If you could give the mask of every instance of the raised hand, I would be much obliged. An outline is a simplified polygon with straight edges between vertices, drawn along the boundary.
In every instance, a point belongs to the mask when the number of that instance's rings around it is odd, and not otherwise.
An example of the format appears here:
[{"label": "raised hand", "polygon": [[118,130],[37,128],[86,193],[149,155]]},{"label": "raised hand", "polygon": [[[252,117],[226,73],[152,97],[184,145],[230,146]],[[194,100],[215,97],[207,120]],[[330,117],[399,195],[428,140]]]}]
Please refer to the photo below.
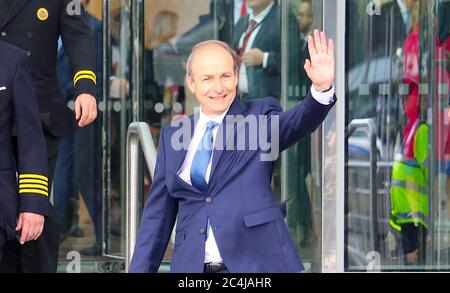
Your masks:
[{"label": "raised hand", "polygon": [[324,32],[319,32],[318,30],[314,30],[314,37],[310,36],[308,38],[308,45],[310,60],[306,58],[304,68],[314,87],[318,91],[325,91],[331,87],[334,79],[334,47],[333,42],[330,38],[327,45],[326,36]]}]

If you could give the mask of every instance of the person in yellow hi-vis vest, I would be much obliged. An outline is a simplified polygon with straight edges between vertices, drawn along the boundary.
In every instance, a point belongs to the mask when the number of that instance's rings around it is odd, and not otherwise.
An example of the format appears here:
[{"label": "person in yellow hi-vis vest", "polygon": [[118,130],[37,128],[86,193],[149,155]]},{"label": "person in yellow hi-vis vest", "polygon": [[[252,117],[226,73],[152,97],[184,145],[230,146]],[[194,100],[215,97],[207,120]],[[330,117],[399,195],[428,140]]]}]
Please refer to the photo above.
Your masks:
[{"label": "person in yellow hi-vis vest", "polygon": [[416,264],[418,261],[418,255],[419,245],[424,248],[425,240],[422,244],[420,239],[425,239],[426,231],[428,227],[427,221],[429,214],[428,173],[427,162],[428,150],[428,125],[421,123],[416,132],[414,138],[414,159],[408,160],[395,161],[393,164],[391,188],[391,208],[390,225],[395,229],[400,231],[404,254],[406,255],[406,264]]}]

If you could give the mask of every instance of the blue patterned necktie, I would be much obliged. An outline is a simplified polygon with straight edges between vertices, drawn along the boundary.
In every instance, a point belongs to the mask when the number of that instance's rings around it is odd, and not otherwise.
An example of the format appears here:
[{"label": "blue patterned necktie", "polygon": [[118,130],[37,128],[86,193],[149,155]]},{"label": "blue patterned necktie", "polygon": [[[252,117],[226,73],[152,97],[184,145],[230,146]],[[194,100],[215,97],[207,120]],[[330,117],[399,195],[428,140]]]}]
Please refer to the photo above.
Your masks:
[{"label": "blue patterned necktie", "polygon": [[190,171],[190,176],[192,185],[198,189],[203,192],[207,190],[208,185],[205,178],[206,173],[210,160],[212,154],[213,140],[213,130],[218,124],[213,121],[209,121],[206,125],[206,129],[201,141],[195,153]]}]

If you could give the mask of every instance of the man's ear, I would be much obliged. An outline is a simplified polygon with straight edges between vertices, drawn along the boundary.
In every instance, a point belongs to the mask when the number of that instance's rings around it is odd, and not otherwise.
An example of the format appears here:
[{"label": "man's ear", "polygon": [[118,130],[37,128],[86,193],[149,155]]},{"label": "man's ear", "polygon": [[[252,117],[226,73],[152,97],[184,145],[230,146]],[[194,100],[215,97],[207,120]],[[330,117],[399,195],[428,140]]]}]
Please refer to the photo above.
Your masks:
[{"label": "man's ear", "polygon": [[190,91],[194,94],[195,94],[195,90],[193,78],[189,75],[186,75],[186,76],[185,80],[188,87]]}]

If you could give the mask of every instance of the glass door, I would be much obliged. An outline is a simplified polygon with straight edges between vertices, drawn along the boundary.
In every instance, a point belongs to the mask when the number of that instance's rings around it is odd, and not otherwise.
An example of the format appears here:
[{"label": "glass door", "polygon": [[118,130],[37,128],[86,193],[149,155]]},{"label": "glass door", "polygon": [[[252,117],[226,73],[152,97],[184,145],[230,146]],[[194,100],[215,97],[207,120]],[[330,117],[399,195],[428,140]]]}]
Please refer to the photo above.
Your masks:
[{"label": "glass door", "polygon": [[[143,5],[143,14],[142,21],[139,25],[143,33],[141,66],[142,82],[141,93],[138,100],[140,112],[139,120],[148,123],[155,143],[159,142],[159,134],[162,127],[171,123],[172,119],[178,115],[192,115],[199,105],[194,95],[190,93],[185,84],[185,65],[192,48],[198,42],[210,39],[219,39],[226,42],[230,42],[233,29],[233,1],[225,0],[213,0],[209,1],[201,0],[182,1],[172,0],[144,0]],[[170,261],[173,252],[174,232],[159,270],[166,273],[170,268]],[[146,201],[147,192],[151,182],[148,171],[144,169],[143,195],[142,203]]]},{"label": "glass door", "polygon": [[345,248],[345,269],[351,271],[382,270],[448,270],[448,220],[449,173],[447,168],[449,159],[448,138],[449,37],[448,32],[450,13],[448,1],[403,0],[389,1],[364,1],[348,0],[347,5],[346,28],[346,79],[346,135]]},{"label": "glass door", "polygon": [[[92,148],[90,153],[78,151],[80,157],[85,159],[92,165],[80,165],[75,173],[97,179],[87,185],[95,196],[89,197],[84,196],[85,191],[74,191],[75,197],[67,211],[71,225],[61,245],[59,272],[73,271],[79,263],[81,272],[120,272],[124,270],[125,241],[125,159],[127,126],[133,121],[143,121],[149,124],[153,139],[157,143],[161,127],[168,124],[175,115],[192,114],[198,106],[196,99],[187,89],[184,79],[186,61],[193,45],[203,40],[218,39],[235,46],[233,39],[239,39],[237,26],[241,17],[252,12],[252,6],[266,1],[249,0],[244,7],[242,0],[91,0],[87,7],[99,25],[97,32],[99,70],[97,77],[101,81],[98,96],[99,116],[95,124],[97,128],[89,133],[83,144]],[[322,264],[322,189],[321,130],[305,138],[282,155],[276,166],[272,184],[278,200],[286,205],[286,222],[308,272],[320,272]],[[272,44],[279,44],[277,52],[280,59],[275,65],[274,72],[278,72],[278,81],[270,86],[278,89],[277,96],[286,110],[301,102],[310,87],[302,66],[307,55],[306,38],[314,28],[322,29],[323,0],[290,0],[286,1],[274,1],[281,22],[275,24],[280,34],[274,34]],[[146,164],[141,164],[141,211],[146,198],[151,180]],[[168,271],[173,249],[173,236],[166,251],[160,272]]]},{"label": "glass door", "polygon": [[[59,266],[59,272],[120,272],[124,270],[125,241],[125,160],[127,127],[133,121],[144,121],[149,124],[154,141],[158,142],[160,128],[169,123],[175,115],[185,114],[190,115],[198,105],[194,96],[185,90],[184,78],[186,60],[193,45],[203,40],[220,39],[230,43],[234,25],[240,15],[235,13],[233,1],[227,0],[132,0],[86,0],[87,9],[95,19],[96,52],[98,67],[99,92],[97,96],[99,113],[95,124],[97,128],[89,132],[89,136],[78,142],[91,152],[75,150],[78,156],[88,163],[74,167],[64,168],[66,161],[61,160],[60,173],[69,168],[77,174],[59,178],[59,188],[70,186],[66,183],[77,182],[77,176],[91,176],[91,182],[79,182],[91,191],[92,197],[84,196],[84,192],[75,188],[69,202],[59,202],[65,204],[62,214],[67,218],[67,226],[62,237]],[[140,189],[142,209],[151,180],[146,164],[142,164]],[[173,238],[167,250],[161,271],[167,271],[173,248]]]},{"label": "glass door", "polygon": [[[321,180],[322,168],[321,150],[322,138],[322,133],[320,129],[313,134],[305,137],[282,154],[281,165],[281,188],[282,200],[286,202],[287,211],[286,218],[287,225],[301,258],[304,263],[306,272],[322,272],[322,253],[321,249],[322,237],[322,184]],[[309,57],[307,39],[314,29],[322,30],[323,16],[322,18],[323,0],[317,0],[307,1],[303,0],[281,1],[283,11],[282,18],[283,44],[282,71],[282,91],[281,100],[285,111],[301,103],[311,87],[311,83],[303,68],[304,60]]]}]

